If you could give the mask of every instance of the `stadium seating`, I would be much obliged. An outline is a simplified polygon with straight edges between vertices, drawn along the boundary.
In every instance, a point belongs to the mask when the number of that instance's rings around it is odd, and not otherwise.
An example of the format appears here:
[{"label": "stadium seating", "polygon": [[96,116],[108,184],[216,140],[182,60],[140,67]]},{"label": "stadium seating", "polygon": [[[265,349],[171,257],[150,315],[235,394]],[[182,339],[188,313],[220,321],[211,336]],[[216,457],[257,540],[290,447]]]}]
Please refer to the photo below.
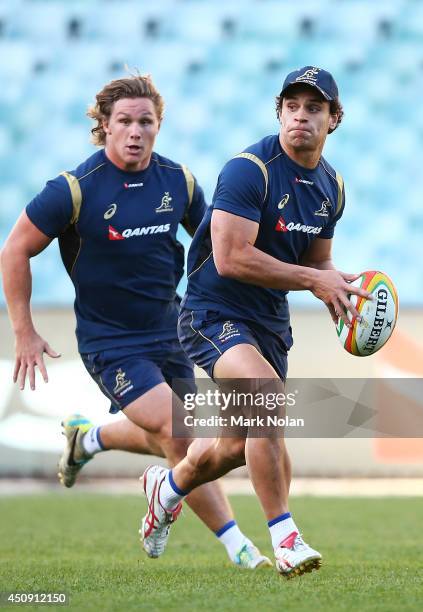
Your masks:
[{"label": "stadium seating", "polygon": [[[84,113],[97,90],[107,81],[125,74],[125,65],[152,74],[166,101],[166,116],[156,147],[163,155],[188,164],[211,199],[219,169],[228,158],[259,138],[278,129],[273,103],[286,71],[308,63],[331,69],[338,81],[346,114],[341,128],[327,140],[326,156],[345,177],[348,204],[335,241],[336,262],[342,270],[379,268],[390,274],[397,284],[402,304],[423,304],[423,297],[415,292],[416,281],[423,285],[422,253],[423,211],[419,190],[422,161],[423,116],[417,102],[423,81],[423,4],[417,0],[393,0],[384,3],[371,0],[226,0],[222,3],[211,0],[74,0],[0,0],[0,175],[0,239],[1,243],[24,206],[48,179],[64,169],[71,169],[93,150],[89,142],[90,124]],[[34,264],[34,301],[43,304],[72,303],[72,287],[61,268],[56,249],[48,249]],[[305,294],[296,294],[292,299],[298,303],[312,303]]]}]

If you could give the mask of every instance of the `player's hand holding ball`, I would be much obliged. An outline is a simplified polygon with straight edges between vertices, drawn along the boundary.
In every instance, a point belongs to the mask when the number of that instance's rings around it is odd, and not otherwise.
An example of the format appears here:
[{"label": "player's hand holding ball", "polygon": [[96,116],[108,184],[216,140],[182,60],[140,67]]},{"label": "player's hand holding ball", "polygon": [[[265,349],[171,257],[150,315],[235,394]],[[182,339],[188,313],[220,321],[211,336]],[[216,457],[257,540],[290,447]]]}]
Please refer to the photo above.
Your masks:
[{"label": "player's hand holding ball", "polygon": [[346,327],[351,327],[352,321],[361,316],[355,306],[355,302],[351,301],[351,295],[366,299],[371,299],[371,295],[366,289],[359,285],[353,284],[362,276],[359,274],[350,274],[331,269],[329,270],[315,270],[315,276],[313,280],[313,285],[311,289],[314,295],[325,303],[329,310],[333,321],[336,325],[341,319]]}]

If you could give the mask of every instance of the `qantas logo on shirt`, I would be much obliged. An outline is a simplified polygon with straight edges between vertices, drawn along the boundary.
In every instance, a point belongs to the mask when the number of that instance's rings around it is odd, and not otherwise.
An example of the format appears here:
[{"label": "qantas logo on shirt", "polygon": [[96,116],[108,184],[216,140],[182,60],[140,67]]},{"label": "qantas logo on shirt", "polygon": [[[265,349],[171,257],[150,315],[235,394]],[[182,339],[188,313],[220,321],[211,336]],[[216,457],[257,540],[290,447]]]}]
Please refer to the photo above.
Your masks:
[{"label": "qantas logo on shirt", "polygon": [[282,216],[280,216],[275,227],[276,231],[281,232],[286,232],[289,230],[287,230],[285,222]]},{"label": "qantas logo on shirt", "polygon": [[284,218],[280,216],[274,229],[278,232],[296,231],[311,234],[316,234],[316,235],[320,233],[323,227],[308,226],[298,223],[294,224],[293,222],[285,223]]},{"label": "qantas logo on shirt", "polygon": [[124,183],[124,188],[129,189],[134,188],[143,187],[143,183],[141,182],[139,183]]},{"label": "qantas logo on shirt", "polygon": [[118,231],[111,226],[109,224],[109,240],[123,240],[124,238]]},{"label": "qantas logo on shirt", "polygon": [[160,225],[139,227],[132,229],[133,228],[128,228],[124,230],[120,233],[116,229],[109,225],[109,240],[123,240],[131,237],[148,235],[168,232],[170,229],[170,224],[166,224],[164,225]]}]

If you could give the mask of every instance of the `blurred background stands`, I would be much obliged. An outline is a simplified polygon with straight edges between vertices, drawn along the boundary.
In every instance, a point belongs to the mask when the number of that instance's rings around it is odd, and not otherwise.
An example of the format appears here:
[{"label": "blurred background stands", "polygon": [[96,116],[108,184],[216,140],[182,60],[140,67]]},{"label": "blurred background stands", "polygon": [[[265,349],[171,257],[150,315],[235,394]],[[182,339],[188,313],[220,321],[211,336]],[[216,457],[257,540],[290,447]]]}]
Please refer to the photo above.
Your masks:
[{"label": "blurred background stands", "polygon": [[[211,200],[218,173],[225,161],[256,140],[278,130],[273,104],[286,72],[308,63],[329,69],[337,78],[346,115],[340,130],[327,141],[325,156],[344,175],[347,191],[347,206],[335,240],[335,259],[339,268],[351,271],[379,268],[391,275],[398,287],[402,304],[423,305],[423,294],[416,294],[415,286],[423,286],[422,254],[423,216],[419,186],[422,162],[423,117],[418,97],[423,85],[423,4],[417,0],[392,0],[386,3],[369,0],[310,0],[296,3],[285,0],[161,0],[155,3],[148,0],[92,0],[69,2],[62,0],[0,0],[0,177],[0,242],[4,239],[24,206],[43,186],[46,181],[64,169],[71,169],[92,152],[86,108],[105,82],[125,75],[125,67],[151,73],[166,102],[166,117],[156,146],[159,153],[189,165]],[[57,250],[51,248],[34,261],[34,302],[41,304],[71,304],[72,287],[60,265]],[[317,303],[304,292],[294,294],[291,301],[308,305]]]}]

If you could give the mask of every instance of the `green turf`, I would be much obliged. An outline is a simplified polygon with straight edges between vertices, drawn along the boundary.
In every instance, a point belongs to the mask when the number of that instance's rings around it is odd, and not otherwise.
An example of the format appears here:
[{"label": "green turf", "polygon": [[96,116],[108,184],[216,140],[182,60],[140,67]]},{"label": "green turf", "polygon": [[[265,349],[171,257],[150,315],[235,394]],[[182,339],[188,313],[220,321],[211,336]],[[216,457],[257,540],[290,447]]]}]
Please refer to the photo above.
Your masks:
[{"label": "green turf", "polygon": [[[244,571],[231,567],[221,546],[188,509],[174,526],[166,553],[158,560],[147,560],[138,543],[138,522],[145,505],[137,496],[117,497],[79,494],[76,490],[57,494],[7,498],[0,501],[0,590],[69,592],[71,601],[70,608],[58,607],[54,609],[143,610],[251,610],[255,612],[317,610],[367,610],[402,611],[423,609],[423,499],[360,499],[294,498],[291,507],[306,539],[324,555],[324,564],[321,570],[287,582],[271,568],[258,572]],[[232,500],[241,527],[270,557],[271,553],[266,525],[256,498],[236,495]]]}]

